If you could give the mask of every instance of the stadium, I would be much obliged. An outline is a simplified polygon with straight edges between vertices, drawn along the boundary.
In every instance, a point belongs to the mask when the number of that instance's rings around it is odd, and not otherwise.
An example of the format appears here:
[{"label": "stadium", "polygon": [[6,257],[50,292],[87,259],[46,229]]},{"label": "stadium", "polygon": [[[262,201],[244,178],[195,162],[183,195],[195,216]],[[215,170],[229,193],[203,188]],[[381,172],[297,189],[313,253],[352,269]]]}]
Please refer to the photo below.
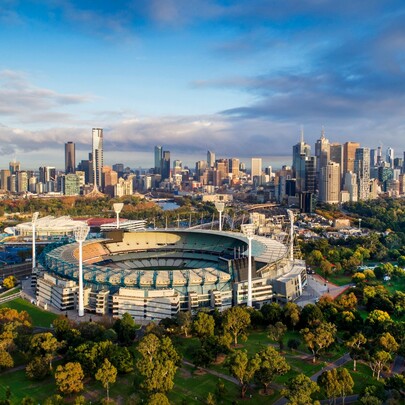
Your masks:
[{"label": "stadium", "polygon": [[[248,256],[248,240],[242,233],[199,230],[177,230],[147,230],[132,232],[114,231],[106,233],[103,239],[89,240],[83,243],[84,304],[87,311],[118,316],[128,311],[136,320],[158,320],[173,316],[181,310],[196,310],[203,307],[221,310],[247,302]],[[276,298],[285,301],[292,300],[299,296],[306,281],[305,265],[302,261],[290,260],[289,244],[267,237],[254,236],[252,243],[252,296],[254,305],[259,306]],[[45,251],[40,258],[42,269],[37,278],[37,301],[42,304],[52,305],[61,310],[77,308],[79,244],[69,243]]]}]

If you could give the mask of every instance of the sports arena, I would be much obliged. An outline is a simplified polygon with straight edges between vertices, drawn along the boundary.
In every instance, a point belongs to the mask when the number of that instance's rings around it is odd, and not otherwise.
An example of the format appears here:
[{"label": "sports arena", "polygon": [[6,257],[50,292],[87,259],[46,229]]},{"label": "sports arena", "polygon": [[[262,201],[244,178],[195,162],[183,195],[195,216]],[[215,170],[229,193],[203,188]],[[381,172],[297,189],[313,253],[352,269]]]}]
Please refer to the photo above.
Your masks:
[{"label": "sports arena", "polygon": [[[125,232],[119,230],[105,234],[105,239],[89,240],[83,244],[84,301],[86,310],[100,314],[112,313],[116,317],[128,312],[136,319],[157,320],[172,316],[181,310],[195,310],[202,307],[222,310],[234,305],[246,303],[247,298],[248,240],[242,233],[181,229]],[[258,305],[272,301],[276,296],[287,301],[300,295],[304,283],[305,265],[301,262],[291,261],[287,244],[271,238],[255,236],[252,241],[252,288],[253,304]],[[37,300],[63,310],[75,308],[77,302],[79,245],[74,242],[46,251],[41,258],[42,270],[37,280]],[[292,281],[294,291],[281,288],[282,284],[287,285]]]}]

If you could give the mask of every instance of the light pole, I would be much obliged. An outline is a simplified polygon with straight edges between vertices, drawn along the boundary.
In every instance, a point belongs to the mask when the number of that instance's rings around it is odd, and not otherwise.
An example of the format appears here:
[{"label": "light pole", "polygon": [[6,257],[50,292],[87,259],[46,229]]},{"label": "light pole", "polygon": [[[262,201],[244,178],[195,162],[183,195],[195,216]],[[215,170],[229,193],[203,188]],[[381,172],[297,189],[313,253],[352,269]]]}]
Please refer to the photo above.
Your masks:
[{"label": "light pole", "polygon": [[217,201],[216,203],[215,201],[215,206],[217,210],[219,213],[219,231],[222,231],[222,211],[223,213],[225,206],[225,204],[226,203]]},{"label": "light pole", "polygon": [[113,206],[114,210],[116,214],[116,221],[117,229],[119,229],[119,215],[124,205],[124,203],[114,203]]},{"label": "light pole", "polygon": [[247,238],[248,240],[248,292],[247,305],[248,307],[252,307],[252,263],[251,265],[252,257],[252,240],[255,233],[255,225],[253,224],[245,224],[240,226],[243,233]]},{"label": "light pole", "polygon": [[361,229],[361,224],[362,220],[360,217],[359,222],[359,232]]},{"label": "light pole", "polygon": [[79,303],[78,314],[80,317],[84,316],[84,306],[83,285],[83,261],[82,257],[83,243],[87,236],[90,228],[87,226],[78,226],[74,231],[75,240],[79,243]]},{"label": "light pole", "polygon": [[291,210],[287,210],[288,215],[290,222],[290,260],[293,261],[294,259],[294,214]]},{"label": "light pole", "polygon": [[38,218],[39,214],[39,212],[34,212],[32,218],[32,272],[34,273],[36,270],[36,244],[35,246],[36,238],[36,222]]}]

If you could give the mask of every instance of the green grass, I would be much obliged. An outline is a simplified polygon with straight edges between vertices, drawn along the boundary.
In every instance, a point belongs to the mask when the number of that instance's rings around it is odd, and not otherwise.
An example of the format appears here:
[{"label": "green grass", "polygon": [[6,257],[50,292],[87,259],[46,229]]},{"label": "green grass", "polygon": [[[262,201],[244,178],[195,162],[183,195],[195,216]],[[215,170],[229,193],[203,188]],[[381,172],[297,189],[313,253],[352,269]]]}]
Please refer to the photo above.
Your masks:
[{"label": "green grass", "polygon": [[11,295],[13,295],[21,291],[21,288],[14,288],[12,289],[7,291],[0,294],[0,298],[5,298]]},{"label": "green grass", "polygon": [[21,298],[16,299],[0,305],[0,308],[8,308],[15,309],[18,311],[26,311],[30,316],[32,320],[34,326],[49,327],[52,323],[58,316],[57,315],[47,311],[45,311],[30,303]]},{"label": "green grass", "polygon": [[10,387],[11,393],[11,400],[12,404],[20,404],[22,399],[27,396],[29,396],[40,402],[44,401],[48,397],[56,393],[56,391],[53,377],[49,377],[43,381],[32,381],[28,380],[25,374],[25,369],[0,375],[0,398],[4,399],[7,387]]}]

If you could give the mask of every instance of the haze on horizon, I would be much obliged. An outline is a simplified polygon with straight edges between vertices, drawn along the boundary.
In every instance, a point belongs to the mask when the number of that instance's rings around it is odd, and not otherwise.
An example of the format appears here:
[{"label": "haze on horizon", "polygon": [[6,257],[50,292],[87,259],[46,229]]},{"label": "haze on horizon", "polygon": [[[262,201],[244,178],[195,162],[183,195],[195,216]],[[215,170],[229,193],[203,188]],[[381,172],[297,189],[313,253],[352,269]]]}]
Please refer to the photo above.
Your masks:
[{"label": "haze on horizon", "polygon": [[0,48],[2,52],[0,67],[0,167],[5,168],[13,157],[20,161],[24,170],[46,164],[63,168],[64,142],[76,142],[77,160],[86,159],[91,147],[91,127],[104,127],[105,164],[121,162],[131,167],[149,167],[153,165],[153,146],[160,145],[188,165],[205,158],[207,149],[215,150],[217,157],[237,157],[248,162],[251,156],[264,157],[263,161],[276,167],[291,163],[291,147],[299,140],[301,124],[305,131],[305,140],[313,146],[324,125],[327,138],[332,142],[359,141],[363,147],[394,147],[396,157],[404,152],[405,68],[405,4],[398,0],[356,2],[344,0],[340,2],[309,0],[274,1],[256,0],[225,1],[213,0],[144,0],[119,2],[82,0],[5,0],[0,6]]}]

